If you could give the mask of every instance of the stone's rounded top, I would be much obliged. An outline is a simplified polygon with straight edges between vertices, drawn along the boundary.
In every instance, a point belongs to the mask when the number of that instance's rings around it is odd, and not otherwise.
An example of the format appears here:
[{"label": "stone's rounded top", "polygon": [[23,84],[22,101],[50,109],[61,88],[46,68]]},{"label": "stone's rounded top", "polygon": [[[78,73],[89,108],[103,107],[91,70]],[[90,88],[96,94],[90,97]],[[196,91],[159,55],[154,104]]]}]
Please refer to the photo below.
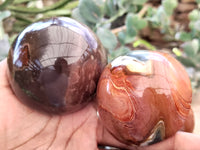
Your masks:
[{"label": "stone's rounded top", "polygon": [[[20,68],[23,64],[21,60],[20,52],[25,49],[29,48],[29,54],[32,58],[36,58],[40,61],[43,66],[49,66],[53,64],[49,62],[54,62],[56,57],[63,57],[70,64],[78,61],[86,49],[90,51],[95,51],[98,47],[98,41],[96,37],[90,29],[76,21],[70,18],[62,17],[58,18],[47,19],[32,24],[23,30],[19,35],[12,46],[13,52],[13,63]],[[70,50],[73,49],[73,51]]]},{"label": "stone's rounded top", "polygon": [[95,93],[96,85],[99,77],[103,69],[107,62],[107,58],[106,53],[100,42],[93,32],[89,28],[70,18],[60,17],[56,18],[46,19],[32,24],[23,30],[18,36],[14,42],[9,52],[8,61],[10,83],[15,93],[19,99],[30,106],[34,105],[36,109],[41,109],[51,113],[62,112],[73,112],[79,110],[91,100]]},{"label": "stone's rounded top", "polygon": [[[80,23],[73,19],[65,17],[53,17],[55,18],[47,19],[43,20],[32,24],[27,27],[21,32],[16,41],[15,47],[19,47],[19,45],[23,39],[25,35],[26,34],[30,32],[37,31],[39,31],[47,28],[54,25],[56,26],[63,27],[67,28],[78,34],[82,35],[87,42],[90,46],[92,49],[96,49],[98,44],[96,40],[92,34],[91,33],[90,29],[89,29],[84,25]],[[53,33],[54,35],[56,34],[54,33]]]}]

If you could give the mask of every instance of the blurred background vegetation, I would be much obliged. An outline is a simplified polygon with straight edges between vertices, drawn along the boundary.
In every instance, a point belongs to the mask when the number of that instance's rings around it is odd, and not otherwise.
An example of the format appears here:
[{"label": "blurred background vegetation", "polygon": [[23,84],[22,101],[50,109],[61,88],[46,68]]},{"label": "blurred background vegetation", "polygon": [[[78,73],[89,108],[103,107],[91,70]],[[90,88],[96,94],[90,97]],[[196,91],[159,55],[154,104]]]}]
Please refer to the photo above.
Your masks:
[{"label": "blurred background vegetation", "polygon": [[0,0],[0,60],[6,57],[10,46],[16,37],[25,27],[34,22],[46,18],[60,16],[72,17],[89,26],[97,35],[108,52],[109,61],[118,56],[126,53],[132,50],[138,49],[159,50],[163,50],[167,51],[176,57],[186,67],[192,82],[192,86],[194,90],[200,87],[200,8],[200,0],[78,0]]}]

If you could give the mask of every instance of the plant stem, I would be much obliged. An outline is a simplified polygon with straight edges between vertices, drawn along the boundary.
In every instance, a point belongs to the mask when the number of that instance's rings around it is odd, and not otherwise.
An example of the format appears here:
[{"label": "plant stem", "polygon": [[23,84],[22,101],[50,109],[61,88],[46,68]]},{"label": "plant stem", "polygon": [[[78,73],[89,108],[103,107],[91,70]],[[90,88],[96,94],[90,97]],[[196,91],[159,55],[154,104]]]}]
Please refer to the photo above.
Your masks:
[{"label": "plant stem", "polygon": [[153,7],[149,4],[145,4],[143,8],[139,11],[138,16],[140,18],[142,18],[145,14],[147,11],[149,7]]},{"label": "plant stem", "polygon": [[103,24],[108,24],[113,22],[114,21],[119,17],[123,15],[128,11],[124,9],[125,10],[123,10],[119,12],[115,15],[113,16],[109,19],[105,21],[101,22],[97,24],[96,25],[94,29],[95,30],[99,28],[99,27],[105,25]]},{"label": "plant stem", "polygon": [[126,13],[128,11],[124,9],[124,10],[121,11],[114,16],[109,19],[108,20],[103,23],[105,24],[110,23],[114,21],[119,17],[120,17]]},{"label": "plant stem", "polygon": [[124,26],[118,27],[116,28],[111,30],[111,31],[113,34],[117,34],[122,31],[126,30],[126,25],[122,25]]},{"label": "plant stem", "polygon": [[34,22],[33,21],[32,19],[28,19],[31,18],[26,16],[28,15],[24,15],[17,13],[12,13],[12,14],[16,19],[29,24]]},{"label": "plant stem", "polygon": [[[138,12],[137,16],[140,18],[142,18],[144,16],[148,9],[151,5],[147,4],[145,4],[143,8]],[[122,31],[126,30],[126,25],[124,25],[122,26],[111,30],[113,34],[117,34]]]},{"label": "plant stem", "polygon": [[79,1],[72,1],[70,2],[63,8],[68,9],[73,9],[77,7],[78,7]]},{"label": "plant stem", "polygon": [[14,0],[13,4],[19,4],[28,2],[33,1],[37,1],[35,0]]},{"label": "plant stem", "polygon": [[6,0],[5,2],[0,5],[0,10],[2,10],[8,6],[9,4],[13,3],[14,0]]},{"label": "plant stem", "polygon": [[16,6],[8,6],[8,10],[9,9],[12,11],[23,13],[27,13],[31,14],[42,13],[46,12],[50,10],[56,9],[63,6],[63,5],[67,4],[70,0],[61,0],[57,2],[53,5],[45,7],[41,9],[37,8],[27,8]]}]

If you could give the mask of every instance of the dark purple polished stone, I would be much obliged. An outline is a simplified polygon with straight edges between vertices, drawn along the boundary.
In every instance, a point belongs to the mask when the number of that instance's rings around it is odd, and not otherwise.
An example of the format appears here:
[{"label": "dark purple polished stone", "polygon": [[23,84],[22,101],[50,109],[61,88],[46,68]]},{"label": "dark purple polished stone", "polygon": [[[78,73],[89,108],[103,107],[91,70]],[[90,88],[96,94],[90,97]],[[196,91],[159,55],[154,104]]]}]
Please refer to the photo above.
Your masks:
[{"label": "dark purple polished stone", "polygon": [[61,17],[41,21],[33,24],[24,29],[15,40],[9,52],[8,61],[9,72],[8,74],[11,86],[17,97],[24,103],[37,109],[52,113],[73,112],[80,109],[92,100],[96,90],[96,86],[100,75],[107,61],[106,54],[98,39],[90,29],[74,20],[69,18]]}]

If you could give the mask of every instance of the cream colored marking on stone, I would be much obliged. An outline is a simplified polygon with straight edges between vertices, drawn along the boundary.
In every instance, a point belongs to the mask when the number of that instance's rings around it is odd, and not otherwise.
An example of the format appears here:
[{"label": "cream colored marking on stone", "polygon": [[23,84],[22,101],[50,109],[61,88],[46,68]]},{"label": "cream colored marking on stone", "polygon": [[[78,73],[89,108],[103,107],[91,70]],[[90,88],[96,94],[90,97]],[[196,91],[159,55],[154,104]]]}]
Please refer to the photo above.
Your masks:
[{"label": "cream colored marking on stone", "polygon": [[152,143],[155,139],[156,140],[157,135],[156,135],[158,132],[159,130],[161,138],[162,141],[165,137],[165,124],[163,120],[160,120],[155,126],[152,130],[152,132],[148,138],[142,143],[141,142],[140,146],[146,146],[150,144],[148,143]]},{"label": "cream colored marking on stone", "polygon": [[129,71],[133,73],[136,73],[144,75],[151,75],[153,72],[153,68],[152,61],[148,60],[150,61],[143,62],[136,59],[132,57],[128,56],[121,56],[117,58],[111,63],[112,68],[120,66],[126,66]]}]

